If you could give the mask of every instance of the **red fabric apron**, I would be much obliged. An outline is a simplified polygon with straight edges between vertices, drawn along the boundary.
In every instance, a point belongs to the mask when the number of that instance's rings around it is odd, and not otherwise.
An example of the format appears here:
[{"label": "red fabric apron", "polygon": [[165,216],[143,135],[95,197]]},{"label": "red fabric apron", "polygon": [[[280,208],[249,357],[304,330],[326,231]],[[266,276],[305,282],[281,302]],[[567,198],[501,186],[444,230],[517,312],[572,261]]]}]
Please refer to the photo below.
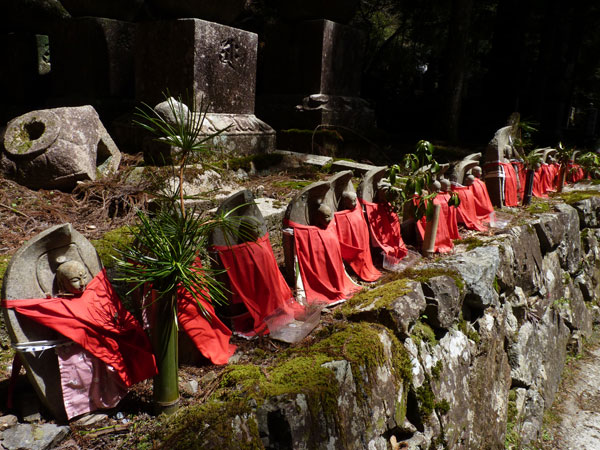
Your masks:
[{"label": "red fabric apron", "polygon": [[460,200],[460,204],[457,209],[457,214],[458,222],[462,223],[469,229],[480,231],[486,231],[487,227],[482,224],[478,218],[475,203],[475,199],[472,191],[469,187],[453,185],[452,189],[458,196]]},{"label": "red fabric apron", "polygon": [[408,252],[402,239],[399,219],[396,213],[392,211],[390,203],[375,203],[369,202],[359,199],[359,202],[364,205],[371,234],[371,235],[377,246],[381,248],[386,255],[399,259],[404,258]]},{"label": "red fabric apron", "polygon": [[461,239],[460,235],[458,231],[457,218],[457,212],[456,207],[447,205],[451,197],[450,193],[445,192],[441,192],[434,198],[434,204],[440,204],[444,214],[447,219],[447,224],[449,235],[451,240]]},{"label": "red fabric apron", "polygon": [[[202,296],[199,292],[196,299],[183,288],[178,288],[177,319],[178,323],[183,330],[191,339],[200,353],[214,364],[220,365],[228,363],[229,357],[236,351],[236,346],[229,343],[232,333],[229,329],[216,315],[213,305],[205,299],[210,298],[206,290],[202,288]],[[157,291],[151,290],[150,297],[144,296],[144,305],[151,305],[156,299]],[[203,267],[198,257],[194,263],[194,269],[200,271]],[[157,312],[151,306],[143,310],[150,315]],[[204,312],[199,308],[198,303],[203,306]]]},{"label": "red fabric apron", "polygon": [[356,292],[362,288],[354,284],[345,273],[340,245],[337,235],[335,222],[333,219],[325,230],[315,226],[303,225],[288,221],[284,224],[294,229],[294,238],[299,267],[308,303],[318,302],[325,303],[331,303],[350,298]]},{"label": "red fabric apron", "polygon": [[[517,175],[519,183],[518,188],[518,195],[521,200],[524,198],[524,194],[526,181],[526,174],[527,172],[522,162],[514,162],[512,167],[516,166],[517,168]],[[486,191],[487,193],[487,188]]]},{"label": "red fabric apron", "polygon": [[54,330],[77,343],[92,354],[115,369],[123,383],[128,387],[157,374],[156,363],[149,340],[137,321],[123,306],[107,277],[104,269],[94,277],[80,296],[72,298],[32,299],[20,300],[2,300],[2,306],[13,309],[20,314]]},{"label": "red fabric apron", "polygon": [[235,351],[237,346],[229,343],[232,332],[221,321],[216,315],[213,305],[199,297],[198,300],[203,306],[209,317],[209,320],[203,315],[192,295],[181,288],[179,291],[177,317],[180,326],[192,340],[202,355],[207,358],[214,364],[219,365],[226,364]]},{"label": "red fabric apron", "polygon": [[[434,204],[441,204],[440,213],[434,246],[434,252],[442,253],[449,252],[453,249],[454,245],[451,238],[448,223],[448,215],[449,208],[447,204],[447,200],[439,200],[439,193],[433,200]],[[426,216],[424,215],[417,223],[417,229],[422,239],[424,239],[426,227]],[[445,210],[443,204],[447,205]]]},{"label": "red fabric apron", "polygon": [[539,167],[534,173],[534,178],[532,190],[532,195],[539,198],[546,197],[545,188],[543,181],[542,171]]},{"label": "red fabric apron", "polygon": [[567,171],[567,181],[571,183],[575,183],[583,179],[585,176],[584,172],[580,165],[569,161]]},{"label": "red fabric apron", "polygon": [[504,205],[510,207],[518,206],[517,187],[516,173],[514,168],[511,163],[506,163],[502,162],[504,163],[499,163],[503,166],[505,175],[504,196]]},{"label": "red fabric apron", "polygon": [[340,244],[343,260],[349,263],[350,266],[361,279],[369,282],[377,280],[381,277],[381,272],[374,267],[370,249],[370,241],[368,225],[365,220],[361,205],[358,202],[353,210],[348,210],[338,211],[334,213],[337,233]]},{"label": "red fabric apron", "polygon": [[477,217],[480,221],[490,220],[489,219],[490,214],[494,211],[485,183],[479,179],[475,178],[472,185],[469,187],[473,194],[475,202],[475,209]]},{"label": "red fabric apron", "polygon": [[260,334],[266,332],[264,318],[279,308],[285,308],[293,298],[291,290],[285,281],[277,265],[267,232],[255,242],[250,242],[229,246],[213,246],[219,255],[230,282],[231,298],[232,303],[243,302],[254,321],[254,332]]}]

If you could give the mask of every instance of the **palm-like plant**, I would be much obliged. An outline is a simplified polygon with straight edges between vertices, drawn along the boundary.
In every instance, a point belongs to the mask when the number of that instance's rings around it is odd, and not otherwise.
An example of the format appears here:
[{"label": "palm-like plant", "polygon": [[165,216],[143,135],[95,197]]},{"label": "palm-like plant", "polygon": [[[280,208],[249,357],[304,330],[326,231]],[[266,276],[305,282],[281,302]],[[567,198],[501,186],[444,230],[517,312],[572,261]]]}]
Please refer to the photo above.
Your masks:
[{"label": "palm-like plant", "polygon": [[177,307],[179,290],[186,291],[197,301],[199,313],[209,317],[199,300],[222,304],[226,299],[223,288],[215,278],[216,272],[197,266],[196,261],[207,242],[208,237],[215,227],[222,227],[227,232],[235,235],[239,225],[235,216],[225,214],[210,220],[201,218],[194,210],[185,210],[183,187],[185,169],[191,155],[198,152],[211,152],[210,141],[223,131],[205,135],[202,130],[206,109],[201,106],[198,114],[193,107],[188,111],[181,101],[167,96],[167,102],[170,112],[165,118],[146,105],[138,110],[136,123],[172,145],[180,148],[178,166],[179,185],[173,194],[160,202],[158,211],[150,215],[141,211],[137,212],[138,222],[131,230],[135,238],[135,244],[120,253],[117,264],[122,274],[120,280],[132,283],[130,293],[140,288],[151,287],[157,294],[151,306],[153,319],[150,332],[159,372],[154,381],[154,402],[156,411],[169,413],[176,410],[179,398],[178,377]]}]

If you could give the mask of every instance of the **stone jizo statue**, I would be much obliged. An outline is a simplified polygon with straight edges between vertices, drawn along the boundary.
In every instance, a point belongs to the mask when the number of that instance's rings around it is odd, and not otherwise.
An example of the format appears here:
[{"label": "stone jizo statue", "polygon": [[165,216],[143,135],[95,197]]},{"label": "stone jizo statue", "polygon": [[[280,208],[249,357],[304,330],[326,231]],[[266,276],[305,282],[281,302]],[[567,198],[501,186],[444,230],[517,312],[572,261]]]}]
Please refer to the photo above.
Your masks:
[{"label": "stone jizo statue", "polygon": [[436,180],[430,185],[429,189],[431,193],[436,193],[440,192],[441,188],[441,183],[437,180]]},{"label": "stone jizo statue", "polygon": [[58,261],[60,264],[57,269],[56,273],[58,289],[60,294],[68,293],[73,294],[81,294],[85,289],[89,281],[87,271],[85,267],[81,262],[75,260],[63,261],[65,262]]},{"label": "stone jizo statue", "polygon": [[466,176],[464,181],[465,185],[465,186],[469,186],[473,184],[475,179],[475,176],[471,174],[470,174]]},{"label": "stone jizo statue", "polygon": [[475,166],[471,171],[474,177],[481,179],[482,175],[482,170],[480,166]]},{"label": "stone jizo statue", "polygon": [[333,212],[330,207],[324,204],[321,204],[318,209],[315,215],[315,225],[322,229],[326,229],[333,218]]},{"label": "stone jizo statue", "polygon": [[346,191],[342,194],[341,199],[340,206],[342,210],[352,210],[356,207],[357,201],[357,196],[355,192],[347,191]]},{"label": "stone jizo statue", "polygon": [[449,192],[451,189],[451,184],[450,180],[446,179],[442,179],[440,182],[441,188],[441,192]]}]

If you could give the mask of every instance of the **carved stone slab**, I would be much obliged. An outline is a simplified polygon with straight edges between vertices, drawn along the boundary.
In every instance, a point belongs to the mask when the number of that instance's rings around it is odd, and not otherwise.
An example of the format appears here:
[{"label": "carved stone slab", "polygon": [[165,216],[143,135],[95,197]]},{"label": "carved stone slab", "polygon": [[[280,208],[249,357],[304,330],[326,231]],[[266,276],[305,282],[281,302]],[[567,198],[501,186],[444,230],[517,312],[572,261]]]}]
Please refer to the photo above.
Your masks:
[{"label": "carved stone slab", "polygon": [[258,39],[256,34],[224,25],[197,19],[181,19],[168,21],[141,23],[138,28],[136,42],[136,98],[149,104],[154,105],[164,100],[163,92],[168,89],[171,95],[186,99],[186,94],[193,96],[198,106],[203,99],[209,103],[209,113],[239,114],[254,114],[256,74],[256,63]]},{"label": "carved stone slab", "polygon": [[[2,299],[15,300],[37,298],[45,298],[47,294],[55,295],[58,293],[55,276],[59,258],[63,257],[83,263],[88,272],[89,280],[97,275],[103,266],[94,248],[89,241],[69,224],[55,226],[39,234],[23,245],[11,259],[4,277],[1,295]],[[57,419],[66,419],[66,414],[64,410],[58,361],[53,349],[33,353],[25,352],[21,353],[23,363],[27,370],[27,376],[43,403]],[[56,332],[16,313],[10,309],[3,309],[4,321],[13,344],[23,344],[39,341],[65,339]]]}]

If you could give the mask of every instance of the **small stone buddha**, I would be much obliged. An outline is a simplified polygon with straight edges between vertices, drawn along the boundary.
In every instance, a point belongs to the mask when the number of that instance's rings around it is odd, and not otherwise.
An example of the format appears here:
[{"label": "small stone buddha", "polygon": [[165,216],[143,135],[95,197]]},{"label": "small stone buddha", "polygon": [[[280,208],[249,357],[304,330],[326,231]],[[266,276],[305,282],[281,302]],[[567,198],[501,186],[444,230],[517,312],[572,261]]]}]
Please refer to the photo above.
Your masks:
[{"label": "small stone buddha", "polygon": [[482,175],[482,170],[480,166],[474,166],[471,171],[474,177],[481,179]]},{"label": "small stone buddha", "polygon": [[450,192],[451,188],[451,184],[450,180],[443,178],[440,182],[441,188],[441,192]]},{"label": "small stone buddha", "polygon": [[357,201],[357,196],[355,192],[349,191],[344,191],[342,194],[340,202],[340,210],[352,210],[356,207]]},{"label": "small stone buddha", "polygon": [[474,183],[475,179],[475,176],[472,174],[468,174],[464,179],[464,185],[466,186],[470,186]]},{"label": "small stone buddha", "polygon": [[321,204],[315,214],[315,225],[322,229],[326,229],[333,218],[333,213],[330,207],[325,204]]},{"label": "small stone buddha", "polygon": [[89,281],[87,270],[81,262],[74,260],[65,260],[63,257],[56,261],[60,264],[57,269],[56,276],[59,293],[80,294],[84,291]]}]

